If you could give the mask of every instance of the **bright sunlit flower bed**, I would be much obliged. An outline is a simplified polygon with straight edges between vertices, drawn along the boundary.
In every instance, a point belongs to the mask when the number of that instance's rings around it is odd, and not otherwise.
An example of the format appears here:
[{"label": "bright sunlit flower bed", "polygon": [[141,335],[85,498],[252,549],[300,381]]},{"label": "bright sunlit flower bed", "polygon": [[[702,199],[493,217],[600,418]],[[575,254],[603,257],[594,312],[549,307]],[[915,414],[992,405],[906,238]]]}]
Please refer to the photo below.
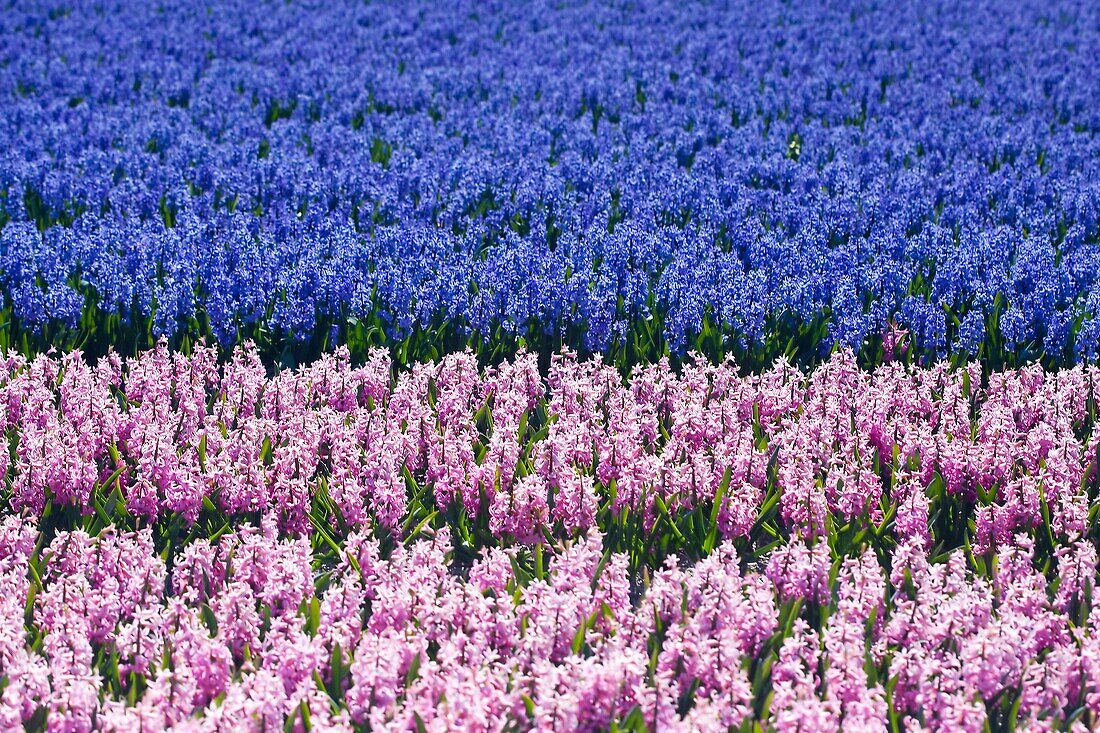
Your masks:
[{"label": "bright sunlit flower bed", "polygon": [[1100,619],[1093,610],[1100,531],[1100,9],[1090,2],[543,1],[42,0],[0,9],[0,731],[600,731],[1082,731],[1100,728]]}]

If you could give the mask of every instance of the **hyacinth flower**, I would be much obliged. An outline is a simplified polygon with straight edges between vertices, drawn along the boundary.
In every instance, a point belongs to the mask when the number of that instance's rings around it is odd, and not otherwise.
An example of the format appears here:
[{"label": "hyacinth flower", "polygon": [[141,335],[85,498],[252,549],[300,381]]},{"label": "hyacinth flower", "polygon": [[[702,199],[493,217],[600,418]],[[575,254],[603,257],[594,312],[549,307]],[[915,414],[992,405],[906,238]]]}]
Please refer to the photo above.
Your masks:
[{"label": "hyacinth flower", "polygon": [[156,550],[152,531],[57,531],[50,542],[35,521],[11,516],[0,522],[1,660],[0,718],[6,727],[34,730],[377,730],[381,729],[554,730],[750,730],[886,730],[1087,729],[1098,721],[1100,655],[1095,618],[1086,612],[1097,575],[1096,548],[1088,539],[1065,545],[1053,577],[1035,565],[1034,542],[1022,534],[1001,549],[993,572],[975,572],[972,551],[960,549],[934,559],[913,540],[884,558],[871,551],[833,558],[826,552],[825,588],[785,584],[770,568],[784,566],[791,577],[816,575],[816,561],[805,553],[767,558],[768,573],[742,569],[737,549],[727,541],[700,562],[683,566],[674,556],[640,580],[631,577],[627,555],[609,549],[598,531],[549,549],[539,562],[529,552],[491,548],[476,554],[466,571],[455,572],[456,540],[447,530],[387,548],[367,532],[352,533],[340,544],[316,553],[305,540],[281,537],[273,521],[190,542],[166,555]]},{"label": "hyacinth flower", "polygon": [[561,354],[543,378],[531,353],[485,370],[467,353],[397,371],[383,353],[356,367],[343,350],[314,365],[269,375],[249,347],[220,364],[211,348],[186,356],[161,348],[132,359],[88,362],[79,354],[7,359],[0,389],[11,459],[5,475],[4,575],[11,620],[5,632],[4,721],[28,727],[222,729],[242,718],[299,730],[410,727],[729,730],[760,722],[767,728],[880,730],[919,725],[935,730],[1092,725],[1097,716],[1091,673],[1097,552],[1090,533],[1096,470],[1094,368],[1001,372],[889,365],[866,373],[843,351],[807,375],[782,362],[764,374],[744,377],[734,363],[698,363],[676,372],[665,361],[624,376],[602,362]]},{"label": "hyacinth flower", "polygon": [[680,552],[699,559],[727,540],[760,559],[774,543],[796,538],[811,556],[824,541],[844,550],[912,542],[936,554],[969,544],[985,566],[1020,532],[1034,538],[1045,552],[1091,531],[1097,474],[1096,368],[1081,366],[1049,373],[1035,367],[984,376],[978,368],[916,368],[896,363],[865,372],[850,352],[841,352],[807,374],[782,361],[760,375],[742,375],[736,364],[695,361],[677,371],[666,360],[624,376],[599,360],[563,353],[553,358],[544,377],[532,353],[483,369],[469,352],[399,370],[381,350],[357,366],[343,349],[309,366],[268,375],[253,348],[243,346],[226,362],[205,346],[187,356],[161,347],[130,359],[106,358],[92,364],[78,353],[8,358],[0,375],[0,414],[10,450],[1,452],[5,506],[63,529],[150,526],[173,541],[240,521],[274,521],[283,532],[332,541],[369,525],[395,542],[427,529],[451,528],[471,550],[490,545],[536,546],[597,528],[637,566]]},{"label": "hyacinth flower", "polygon": [[0,137],[11,144],[0,173],[0,344],[34,351],[80,344],[100,355],[112,346],[128,355],[166,335],[185,346],[202,337],[230,346],[255,338],[272,360],[314,357],[336,341],[362,357],[383,341],[412,361],[472,345],[484,357],[523,343],[607,353],[626,366],[698,349],[715,358],[731,351],[756,368],[787,352],[809,362],[847,345],[869,363],[968,354],[996,366],[1039,359],[1062,364],[1095,357],[1100,337],[1097,243],[1100,189],[1094,59],[1100,43],[1092,9],[1075,2],[852,3],[734,2],[717,7],[661,0],[630,4],[426,2],[335,3],[316,8],[222,0],[207,7],[123,1],[40,5],[1,19]]}]

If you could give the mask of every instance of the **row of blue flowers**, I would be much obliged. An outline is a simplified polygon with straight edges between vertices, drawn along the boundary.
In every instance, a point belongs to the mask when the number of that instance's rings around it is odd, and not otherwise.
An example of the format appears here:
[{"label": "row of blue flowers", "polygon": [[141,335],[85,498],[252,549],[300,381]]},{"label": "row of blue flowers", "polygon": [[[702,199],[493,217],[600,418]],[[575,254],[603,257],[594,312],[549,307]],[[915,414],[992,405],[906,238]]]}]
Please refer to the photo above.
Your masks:
[{"label": "row of blue flowers", "polygon": [[4,343],[97,339],[206,337],[228,344],[247,338],[294,344],[365,338],[394,343],[423,332],[454,339],[547,338],[597,352],[632,346],[639,358],[700,347],[821,354],[837,343],[869,350],[891,326],[907,329],[917,354],[1009,355],[1067,361],[1096,356],[1100,332],[1100,69],[1100,15],[1095,4],[1074,2],[683,2],[161,2],[60,0],[0,11],[0,285]]}]

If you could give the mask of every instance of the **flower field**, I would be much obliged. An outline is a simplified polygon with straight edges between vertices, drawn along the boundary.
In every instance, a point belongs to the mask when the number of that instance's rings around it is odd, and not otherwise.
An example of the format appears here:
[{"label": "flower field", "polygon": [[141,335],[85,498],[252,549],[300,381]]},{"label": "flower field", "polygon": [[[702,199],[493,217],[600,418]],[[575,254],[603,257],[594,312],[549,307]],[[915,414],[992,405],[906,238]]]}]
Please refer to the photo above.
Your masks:
[{"label": "flower field", "polygon": [[35,0],[0,8],[0,528],[0,729],[39,731],[745,731],[1080,731],[1100,729],[1100,616],[1092,611],[1100,560],[1100,7],[1088,2],[618,2]]}]

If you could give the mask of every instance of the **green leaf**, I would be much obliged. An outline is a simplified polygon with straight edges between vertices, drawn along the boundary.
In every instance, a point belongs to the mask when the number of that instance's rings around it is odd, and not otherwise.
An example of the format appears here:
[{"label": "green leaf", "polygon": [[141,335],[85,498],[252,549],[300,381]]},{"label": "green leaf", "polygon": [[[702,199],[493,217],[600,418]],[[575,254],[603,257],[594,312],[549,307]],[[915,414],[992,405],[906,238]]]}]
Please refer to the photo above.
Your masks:
[{"label": "green leaf", "polygon": [[545,580],[546,573],[544,568],[543,547],[542,542],[536,543],[533,549],[534,557],[534,566],[535,578],[539,580]]},{"label": "green leaf", "polygon": [[313,596],[309,602],[309,629],[314,637],[319,632],[320,626],[320,603],[317,597]]},{"label": "green leaf", "polygon": [[723,477],[716,492],[708,523],[706,536],[703,543],[703,554],[710,554],[716,545],[718,536],[718,517],[732,478],[732,465],[726,467]]},{"label": "green leaf", "polygon": [[417,679],[419,675],[419,670],[421,663],[421,655],[419,653],[414,656],[409,668],[405,676],[405,688],[409,687],[413,681]]},{"label": "green leaf", "polygon": [[580,654],[584,647],[587,628],[587,623],[582,623],[577,630],[572,641],[571,650],[574,655],[580,655]]}]

